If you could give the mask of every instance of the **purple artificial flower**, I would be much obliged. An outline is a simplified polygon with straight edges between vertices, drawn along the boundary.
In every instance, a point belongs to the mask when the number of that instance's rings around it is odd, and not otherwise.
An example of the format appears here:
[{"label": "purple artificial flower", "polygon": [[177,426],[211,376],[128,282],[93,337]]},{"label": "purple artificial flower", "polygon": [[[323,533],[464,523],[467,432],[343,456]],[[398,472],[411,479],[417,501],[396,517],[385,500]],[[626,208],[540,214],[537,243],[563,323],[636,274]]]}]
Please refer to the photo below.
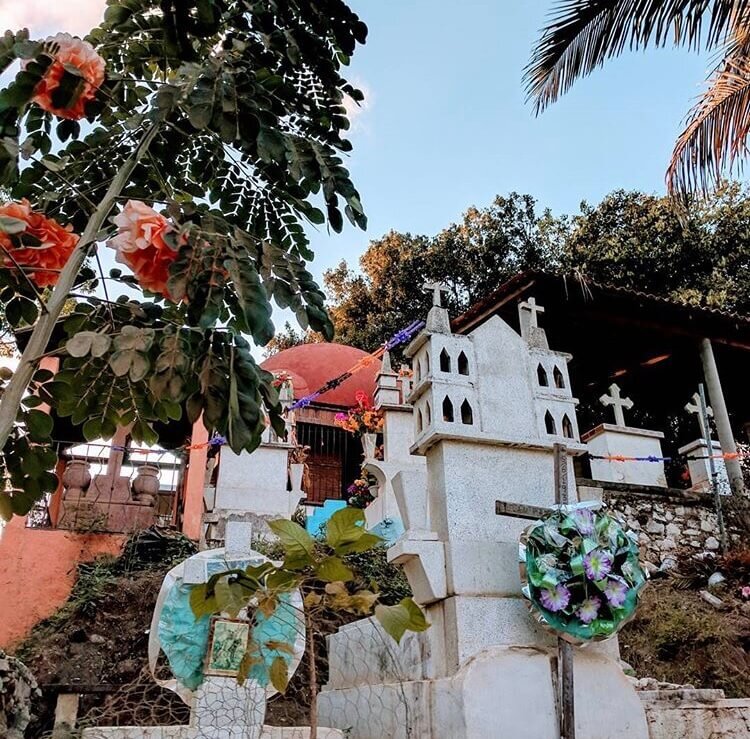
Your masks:
[{"label": "purple artificial flower", "polygon": [[587,508],[581,508],[573,511],[570,516],[576,528],[581,535],[586,536],[592,535],[595,531],[595,522],[594,515],[591,509]]},{"label": "purple artificial flower", "polygon": [[337,412],[334,417],[336,421],[344,421],[348,418],[347,414],[342,412]]},{"label": "purple artificial flower", "polygon": [[630,588],[624,583],[618,580],[610,579],[605,587],[603,592],[610,606],[617,608],[623,606]]},{"label": "purple artificial flower", "polygon": [[544,588],[540,590],[540,599],[543,606],[549,611],[556,612],[566,608],[570,601],[571,595],[570,591],[565,585],[559,584],[553,589]]},{"label": "purple artificial flower", "polygon": [[583,557],[583,564],[586,575],[589,580],[598,581],[604,578],[610,573],[614,561],[614,557],[609,551],[602,549],[594,549]]},{"label": "purple artificial flower", "polygon": [[601,603],[601,599],[597,596],[592,596],[592,597],[585,599],[577,611],[577,615],[581,622],[585,624],[590,624],[597,617]]}]

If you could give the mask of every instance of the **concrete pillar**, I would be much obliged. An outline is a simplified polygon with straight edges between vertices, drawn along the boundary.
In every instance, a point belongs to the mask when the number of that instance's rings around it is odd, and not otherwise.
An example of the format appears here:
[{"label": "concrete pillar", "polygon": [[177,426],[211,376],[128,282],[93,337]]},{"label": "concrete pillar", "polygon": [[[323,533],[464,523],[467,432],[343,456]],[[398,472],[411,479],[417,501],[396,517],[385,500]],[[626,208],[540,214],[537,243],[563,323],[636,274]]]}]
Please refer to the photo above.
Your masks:
[{"label": "concrete pillar", "polygon": [[[723,454],[736,454],[737,450],[717,367],[711,342],[708,338],[701,340],[701,357],[710,403],[714,412],[714,418]],[[738,495],[744,492],[744,484],[741,466],[737,458],[730,458],[725,461],[730,487],[733,494]]]},{"label": "concrete pillar", "polygon": [[183,519],[182,532],[189,538],[195,541],[200,540],[204,508],[204,495],[209,435],[200,417],[195,423],[193,427],[187,470],[184,480],[183,495]]}]

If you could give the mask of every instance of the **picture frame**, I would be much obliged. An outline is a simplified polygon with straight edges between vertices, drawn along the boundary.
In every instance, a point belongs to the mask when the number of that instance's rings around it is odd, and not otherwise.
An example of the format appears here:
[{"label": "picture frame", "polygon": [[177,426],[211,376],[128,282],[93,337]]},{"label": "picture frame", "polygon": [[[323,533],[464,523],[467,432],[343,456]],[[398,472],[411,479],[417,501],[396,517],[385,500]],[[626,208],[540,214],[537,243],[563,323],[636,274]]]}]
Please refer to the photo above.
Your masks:
[{"label": "picture frame", "polygon": [[247,648],[250,632],[250,625],[249,621],[215,616],[211,620],[208,648],[206,653],[204,675],[236,677],[244,654]]}]

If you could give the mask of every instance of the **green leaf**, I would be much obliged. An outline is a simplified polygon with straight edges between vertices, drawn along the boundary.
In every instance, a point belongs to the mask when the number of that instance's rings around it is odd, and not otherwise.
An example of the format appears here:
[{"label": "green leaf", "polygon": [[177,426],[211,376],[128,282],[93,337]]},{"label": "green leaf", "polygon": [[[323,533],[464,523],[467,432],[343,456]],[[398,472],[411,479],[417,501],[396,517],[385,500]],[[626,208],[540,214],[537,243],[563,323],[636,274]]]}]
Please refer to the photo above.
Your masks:
[{"label": "green leaf", "polygon": [[207,596],[207,584],[200,584],[192,587],[190,591],[189,598],[191,609],[196,619],[219,612],[218,604],[215,595]]},{"label": "green leaf", "polygon": [[421,632],[426,630],[429,626],[423,612],[411,598],[405,598],[398,604],[393,606],[377,605],[375,609],[375,616],[389,635],[390,635],[398,644],[406,631]]},{"label": "green leaf", "polygon": [[297,569],[303,567],[312,562],[314,553],[314,540],[310,534],[298,524],[290,520],[284,519],[268,521],[269,528],[278,536],[285,551],[285,564],[292,569]]},{"label": "green leaf", "polygon": [[342,544],[336,548],[336,553],[343,556],[349,554],[365,552],[373,548],[382,544],[384,540],[380,537],[370,532],[365,532],[357,540],[348,544]]},{"label": "green leaf", "polygon": [[358,540],[365,532],[364,526],[365,516],[363,509],[352,507],[345,507],[335,512],[329,519],[326,526],[326,541],[335,551],[339,546],[350,544]]},{"label": "green leaf", "polygon": [[27,223],[23,220],[7,216],[0,216],[0,231],[10,235],[22,233],[27,229]]},{"label": "green leaf", "polygon": [[230,617],[236,618],[239,612],[248,604],[249,598],[248,593],[237,582],[230,582],[228,576],[217,582],[215,586],[215,598],[220,611],[228,613]]},{"label": "green leaf", "polygon": [[87,441],[93,441],[102,437],[102,420],[99,418],[91,418],[84,423],[82,430],[84,437]]},{"label": "green leaf", "polygon": [[78,358],[86,356],[91,352],[93,342],[97,334],[92,331],[80,331],[66,341],[66,350],[70,356]]},{"label": "green leaf", "polygon": [[316,573],[319,578],[326,581],[332,582],[336,581],[347,582],[354,579],[354,574],[350,568],[346,566],[340,558],[335,556],[329,556],[317,565],[316,569]]},{"label": "green leaf", "polygon": [[53,429],[54,423],[52,418],[49,414],[39,410],[29,410],[26,415],[26,425],[30,436],[34,441],[43,442],[49,439]]},{"label": "green leaf", "polygon": [[286,691],[289,680],[287,661],[281,656],[277,656],[273,661],[269,670],[269,678],[271,683],[275,689],[282,693]]},{"label": "green leaf", "polygon": [[96,333],[91,341],[91,355],[98,358],[104,356],[109,350],[112,340],[108,334]]}]

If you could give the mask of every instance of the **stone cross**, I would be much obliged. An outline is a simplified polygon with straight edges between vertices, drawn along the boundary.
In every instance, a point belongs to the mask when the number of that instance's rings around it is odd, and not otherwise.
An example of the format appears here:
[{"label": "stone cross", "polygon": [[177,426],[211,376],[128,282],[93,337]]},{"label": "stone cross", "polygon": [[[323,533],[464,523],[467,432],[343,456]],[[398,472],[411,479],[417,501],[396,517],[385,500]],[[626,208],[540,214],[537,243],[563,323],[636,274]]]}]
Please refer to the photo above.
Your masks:
[{"label": "stone cross", "polygon": [[614,411],[616,425],[624,427],[626,425],[623,408],[630,410],[633,406],[633,401],[629,398],[625,398],[621,397],[619,386],[614,383],[609,386],[610,395],[602,395],[599,400],[604,406],[612,406]]},{"label": "stone cross", "polygon": [[423,288],[424,292],[433,291],[433,306],[442,307],[442,293],[449,293],[449,288],[443,283],[434,282],[436,283],[424,283]]},{"label": "stone cross", "polygon": [[[704,418],[701,409],[699,393],[695,392],[691,398],[691,402],[685,405],[685,410],[689,413],[696,414],[700,429],[701,435],[701,439],[705,439],[709,434],[705,427]],[[706,410],[707,416],[712,417],[713,415],[713,411],[711,407],[707,405]]]},{"label": "stone cross", "polygon": [[529,328],[538,328],[538,314],[545,312],[545,308],[541,306],[537,305],[536,301],[534,297],[530,297],[527,301],[520,303],[519,307],[521,310],[529,312]]}]

